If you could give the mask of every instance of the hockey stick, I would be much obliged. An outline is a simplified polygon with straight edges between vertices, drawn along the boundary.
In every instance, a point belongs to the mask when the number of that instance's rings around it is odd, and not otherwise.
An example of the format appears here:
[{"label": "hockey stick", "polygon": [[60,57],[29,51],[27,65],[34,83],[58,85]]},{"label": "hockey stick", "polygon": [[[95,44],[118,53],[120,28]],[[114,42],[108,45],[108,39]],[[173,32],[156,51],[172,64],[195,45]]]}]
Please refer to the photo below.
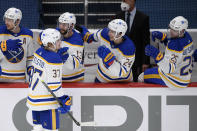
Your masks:
[{"label": "hockey stick", "polygon": [[[74,121],[77,126],[94,126],[97,124],[93,121],[94,122],[78,122],[69,111],[67,112],[70,118]],[[63,106],[62,100],[61,102],[53,92],[43,80],[41,80],[42,83],[52,95],[57,101],[60,105],[60,106],[64,107]]]}]

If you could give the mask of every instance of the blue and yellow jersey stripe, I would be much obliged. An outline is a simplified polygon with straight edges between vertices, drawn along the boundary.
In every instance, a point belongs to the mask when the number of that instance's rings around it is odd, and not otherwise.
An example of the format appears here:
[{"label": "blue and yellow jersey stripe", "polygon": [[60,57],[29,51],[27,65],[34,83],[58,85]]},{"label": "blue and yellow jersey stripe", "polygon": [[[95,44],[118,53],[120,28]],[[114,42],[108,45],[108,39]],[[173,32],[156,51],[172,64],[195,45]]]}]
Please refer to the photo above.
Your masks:
[{"label": "blue and yellow jersey stripe", "polygon": [[80,71],[70,74],[69,74],[64,75],[63,73],[62,78],[63,82],[76,82],[84,80],[84,75],[85,69],[81,69]]},{"label": "blue and yellow jersey stripe", "polygon": [[174,76],[171,74],[166,74],[161,70],[158,69],[159,75],[160,73],[161,78],[163,78],[163,80],[167,82],[166,84],[169,85],[167,83],[169,83],[171,85],[178,88],[183,88],[187,87],[190,82],[190,80],[183,80],[179,78]]},{"label": "blue and yellow jersey stripe", "polygon": [[2,73],[0,77],[0,78],[5,79],[14,79],[18,80],[25,79],[25,70],[10,70],[2,69]]}]

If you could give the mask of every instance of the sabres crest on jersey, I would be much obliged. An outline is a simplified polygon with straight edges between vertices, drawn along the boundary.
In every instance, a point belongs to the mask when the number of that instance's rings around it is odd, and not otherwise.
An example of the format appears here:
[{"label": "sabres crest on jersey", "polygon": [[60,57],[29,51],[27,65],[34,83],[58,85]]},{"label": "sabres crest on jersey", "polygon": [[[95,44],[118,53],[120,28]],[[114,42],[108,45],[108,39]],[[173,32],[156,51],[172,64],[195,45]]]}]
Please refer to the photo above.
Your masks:
[{"label": "sabres crest on jersey", "polygon": [[24,51],[23,47],[21,47],[11,50],[4,51],[3,53],[6,58],[9,62],[14,64],[17,63],[21,62],[21,61],[24,57]]}]

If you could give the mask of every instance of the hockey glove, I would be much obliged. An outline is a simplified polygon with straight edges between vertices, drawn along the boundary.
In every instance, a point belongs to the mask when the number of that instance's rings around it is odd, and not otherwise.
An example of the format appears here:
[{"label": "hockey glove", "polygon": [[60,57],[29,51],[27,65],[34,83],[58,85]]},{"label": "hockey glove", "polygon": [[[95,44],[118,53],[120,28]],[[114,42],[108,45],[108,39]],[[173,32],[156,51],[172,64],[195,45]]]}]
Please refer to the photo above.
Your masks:
[{"label": "hockey glove", "polygon": [[197,49],[196,49],[193,54],[194,60],[194,62],[197,62]]},{"label": "hockey glove", "polygon": [[81,33],[83,32],[83,29],[80,25],[76,24],[75,27],[75,29]]},{"label": "hockey glove", "polygon": [[159,31],[153,31],[152,34],[152,40],[155,42],[156,39],[160,40],[161,42],[166,43],[167,41],[167,35],[166,34]]},{"label": "hockey glove", "polygon": [[71,97],[70,97],[66,95],[63,96],[59,98],[63,104],[63,106],[59,107],[58,110],[63,114],[65,114],[70,110],[71,106]]},{"label": "hockey glove", "polygon": [[90,33],[88,29],[84,26],[81,26],[77,25],[76,28],[80,33],[82,38],[84,42],[91,43],[92,41],[96,41],[94,39],[94,37],[93,35],[95,34]]},{"label": "hockey glove", "polygon": [[59,49],[57,53],[59,54],[62,59],[63,63],[65,63],[69,56],[68,51],[69,48],[68,47],[64,47],[60,49]]},{"label": "hockey glove", "polygon": [[113,63],[116,57],[114,55],[110,50],[110,48],[109,50],[106,46],[102,45],[103,46],[99,46],[98,49],[98,56],[102,59],[104,64],[106,68],[109,68]]},{"label": "hockey glove", "polygon": [[145,48],[145,54],[148,56],[150,56],[154,58],[156,63],[157,63],[163,59],[163,53],[161,53],[158,49],[151,45],[147,45]]},{"label": "hockey glove", "polygon": [[20,47],[22,45],[22,41],[19,39],[14,40],[10,39],[6,40],[3,40],[1,43],[1,49],[2,51],[13,50]]}]

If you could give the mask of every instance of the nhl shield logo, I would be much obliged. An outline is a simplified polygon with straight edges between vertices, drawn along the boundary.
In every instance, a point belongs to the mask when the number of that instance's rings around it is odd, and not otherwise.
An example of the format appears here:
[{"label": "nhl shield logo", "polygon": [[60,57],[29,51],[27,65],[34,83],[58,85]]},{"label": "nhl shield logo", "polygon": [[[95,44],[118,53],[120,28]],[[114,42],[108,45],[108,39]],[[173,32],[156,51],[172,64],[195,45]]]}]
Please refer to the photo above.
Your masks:
[{"label": "nhl shield logo", "polygon": [[22,58],[23,60],[24,54],[24,49],[21,47],[18,48],[13,50],[8,50],[4,52],[3,53],[6,58],[9,62],[14,64],[17,63],[21,62]]}]

